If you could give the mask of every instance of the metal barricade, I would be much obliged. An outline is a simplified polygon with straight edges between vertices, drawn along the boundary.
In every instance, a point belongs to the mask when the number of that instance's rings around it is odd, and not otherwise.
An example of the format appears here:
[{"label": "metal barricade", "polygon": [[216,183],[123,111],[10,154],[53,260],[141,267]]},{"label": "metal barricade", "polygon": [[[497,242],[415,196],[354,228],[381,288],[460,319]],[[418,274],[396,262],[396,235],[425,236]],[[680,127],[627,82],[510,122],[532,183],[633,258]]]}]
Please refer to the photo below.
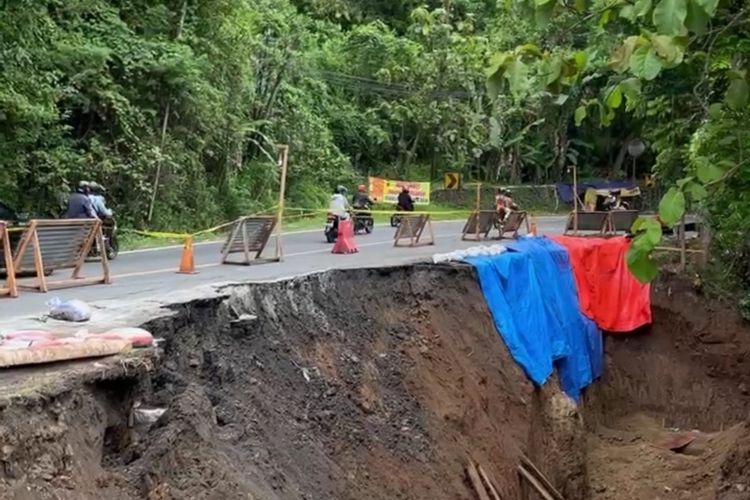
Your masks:
[{"label": "metal barricade", "polygon": [[[249,265],[257,263],[280,262],[280,257],[268,258],[260,258],[277,223],[276,217],[243,217],[236,222],[221,250],[222,255],[221,264]],[[229,261],[230,255],[242,254],[242,261]]]},{"label": "metal barricade", "polygon": [[[13,262],[16,272],[32,272],[36,275],[37,285],[28,287],[19,282],[19,288],[30,288],[45,292],[54,289],[96,284],[110,284],[111,280],[108,260],[105,251],[101,255],[102,275],[94,278],[85,278],[81,276],[82,267],[94,244],[104,247],[100,221],[96,219],[69,219],[65,220],[32,220],[22,235],[15,252]],[[72,278],[54,281],[47,280],[46,275],[60,269],[72,269]]]},{"label": "metal barricade", "polygon": [[6,222],[0,221],[0,247],[2,250],[0,257],[0,264],[4,264],[5,280],[5,285],[0,287],[0,296],[18,297],[18,293],[15,269],[11,250],[10,239]]},{"label": "metal barricade", "polygon": [[[394,247],[406,246],[411,247],[434,245],[435,241],[434,236],[434,232],[432,226],[430,214],[422,214],[420,215],[407,215],[403,216],[401,222],[394,235]],[[426,239],[422,239],[426,228],[430,236]],[[400,242],[405,239],[409,239],[409,243],[405,245]]]}]

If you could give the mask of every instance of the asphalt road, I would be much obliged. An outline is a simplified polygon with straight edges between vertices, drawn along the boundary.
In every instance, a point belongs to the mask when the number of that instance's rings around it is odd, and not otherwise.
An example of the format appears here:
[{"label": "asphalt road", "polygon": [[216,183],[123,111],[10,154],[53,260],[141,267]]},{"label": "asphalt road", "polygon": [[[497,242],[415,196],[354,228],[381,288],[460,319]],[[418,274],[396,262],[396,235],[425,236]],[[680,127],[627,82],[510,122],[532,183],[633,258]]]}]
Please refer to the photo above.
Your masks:
[{"label": "asphalt road", "polygon": [[[164,300],[200,285],[272,280],[291,277],[334,268],[372,267],[404,264],[427,259],[436,253],[444,253],[481,244],[493,244],[461,241],[460,236],[464,221],[433,222],[436,245],[416,248],[393,248],[394,230],[388,226],[377,226],[372,234],[358,236],[356,240],[360,251],[355,255],[331,255],[331,245],[325,243],[322,230],[289,233],[283,236],[284,262],[249,266],[219,265],[221,242],[195,244],[195,260],[198,274],[190,275],[177,274],[182,247],[173,247],[125,252],[111,263],[112,285],[103,285],[80,287],[43,294],[31,291],[22,291],[18,299],[0,299],[0,318],[7,321],[9,318],[39,316],[47,311],[46,303],[50,298],[77,299],[92,303],[99,301],[124,301],[154,297]],[[538,217],[538,229],[541,234],[560,234],[564,226],[564,216]],[[101,272],[101,265],[95,261],[86,265],[83,275],[91,278]],[[52,279],[68,278],[68,270],[55,271]],[[274,246],[273,242],[265,251],[267,255],[273,255]]]}]

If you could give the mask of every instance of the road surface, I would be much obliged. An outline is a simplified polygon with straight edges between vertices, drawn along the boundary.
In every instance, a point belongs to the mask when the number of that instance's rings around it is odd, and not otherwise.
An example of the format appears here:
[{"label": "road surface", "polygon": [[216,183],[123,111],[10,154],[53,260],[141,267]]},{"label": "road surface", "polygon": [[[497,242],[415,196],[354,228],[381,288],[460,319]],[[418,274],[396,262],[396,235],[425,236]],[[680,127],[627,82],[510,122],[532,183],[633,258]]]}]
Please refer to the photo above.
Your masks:
[{"label": "road surface", "polygon": [[[182,275],[175,272],[179,264],[182,247],[173,247],[123,252],[111,265],[113,284],[82,287],[53,291],[46,294],[22,290],[18,299],[0,298],[0,318],[7,320],[11,318],[39,316],[47,311],[46,303],[50,298],[77,299],[90,302],[118,300],[125,301],[153,297],[163,299],[196,286],[215,283],[261,281],[291,277],[334,268],[374,267],[404,264],[427,259],[436,253],[443,253],[487,243],[463,242],[460,237],[464,221],[433,222],[436,245],[416,248],[393,248],[394,230],[388,226],[377,226],[372,234],[357,236],[356,241],[360,250],[358,254],[344,255],[330,254],[332,246],[324,242],[323,229],[285,234],[283,238],[284,262],[249,266],[219,265],[221,242],[202,243],[194,245],[197,275]],[[538,217],[538,229],[541,234],[560,234],[564,226],[564,216]],[[100,264],[92,262],[86,265],[82,275],[92,277],[102,272]],[[69,271],[55,271],[53,278],[67,278]],[[274,247],[272,242],[266,250],[266,255],[273,255]]]}]

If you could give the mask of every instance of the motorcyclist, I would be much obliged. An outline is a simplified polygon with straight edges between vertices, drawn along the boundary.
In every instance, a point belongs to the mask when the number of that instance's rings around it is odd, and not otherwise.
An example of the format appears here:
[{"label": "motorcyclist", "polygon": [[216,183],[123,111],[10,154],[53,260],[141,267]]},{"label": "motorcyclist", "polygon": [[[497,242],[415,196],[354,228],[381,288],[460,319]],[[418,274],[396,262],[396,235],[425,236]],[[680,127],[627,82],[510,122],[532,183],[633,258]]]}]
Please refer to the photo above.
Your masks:
[{"label": "motorcyclist", "polygon": [[81,181],[78,185],[75,192],[71,193],[68,203],[66,218],[70,219],[83,218],[89,218],[96,219],[98,218],[91,199],[89,195],[91,194],[91,186],[89,182],[85,181]]},{"label": "motorcyclist", "polygon": [[346,197],[347,189],[343,186],[339,185],[334,191],[329,204],[329,212],[333,217],[333,229],[338,232],[339,220],[348,220],[349,214],[350,206]]},{"label": "motorcyclist", "polygon": [[106,189],[101,185],[95,182],[90,183],[92,193],[89,196],[95,211],[98,217],[104,219],[111,219],[113,215],[112,210],[108,209],[106,205],[106,201],[104,193],[106,193]]},{"label": "motorcyclist", "polygon": [[343,219],[347,219],[349,216],[349,212],[350,206],[346,197],[347,189],[343,186],[339,185],[334,191],[330,201],[329,210],[333,216]]},{"label": "motorcyclist", "polygon": [[510,190],[506,188],[498,189],[495,199],[496,201],[496,210],[501,222],[504,222],[507,218],[511,211],[517,209],[517,207],[512,198],[512,194]]},{"label": "motorcyclist", "polygon": [[370,210],[375,203],[369,196],[367,193],[366,186],[364,185],[358,185],[358,192],[353,195],[352,201],[352,205],[354,209],[363,210]]},{"label": "motorcyclist", "polygon": [[414,203],[413,199],[410,194],[409,188],[403,185],[401,193],[399,193],[397,203],[397,211],[409,212],[414,211]]}]

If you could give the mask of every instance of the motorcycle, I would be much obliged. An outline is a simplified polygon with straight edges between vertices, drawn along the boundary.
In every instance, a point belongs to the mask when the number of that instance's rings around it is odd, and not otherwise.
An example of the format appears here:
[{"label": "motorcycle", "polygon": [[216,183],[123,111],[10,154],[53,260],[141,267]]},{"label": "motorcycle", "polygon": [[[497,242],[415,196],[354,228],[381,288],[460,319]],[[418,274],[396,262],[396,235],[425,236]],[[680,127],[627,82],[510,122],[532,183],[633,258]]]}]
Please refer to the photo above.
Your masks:
[{"label": "motorcycle", "polygon": [[397,227],[400,225],[405,212],[413,211],[413,207],[411,210],[403,210],[400,206],[396,206],[397,213],[393,214],[390,218],[390,223],[391,227]]},{"label": "motorcycle", "polygon": [[[503,228],[510,212],[509,211],[505,218],[501,218],[501,215],[498,213],[496,217],[494,218],[493,223],[494,228],[498,230],[503,234]],[[518,211],[519,207],[516,203],[512,203],[510,207],[510,211]]]},{"label": "motorcycle", "polygon": [[373,230],[374,226],[374,220],[371,213],[369,211],[359,210],[355,210],[352,215],[353,217],[354,230],[354,234],[359,234],[362,230],[367,234],[371,234]]},{"label": "motorcycle", "polygon": [[335,243],[338,236],[338,227],[339,217],[329,212],[327,215],[326,223],[324,231],[325,238],[328,243]]},{"label": "motorcycle", "polygon": [[[106,218],[102,220],[102,233],[104,246],[108,260],[115,260],[119,254],[118,227],[114,218]],[[89,256],[91,258],[96,258],[101,256],[102,252],[98,242],[95,242],[91,249]]]}]

